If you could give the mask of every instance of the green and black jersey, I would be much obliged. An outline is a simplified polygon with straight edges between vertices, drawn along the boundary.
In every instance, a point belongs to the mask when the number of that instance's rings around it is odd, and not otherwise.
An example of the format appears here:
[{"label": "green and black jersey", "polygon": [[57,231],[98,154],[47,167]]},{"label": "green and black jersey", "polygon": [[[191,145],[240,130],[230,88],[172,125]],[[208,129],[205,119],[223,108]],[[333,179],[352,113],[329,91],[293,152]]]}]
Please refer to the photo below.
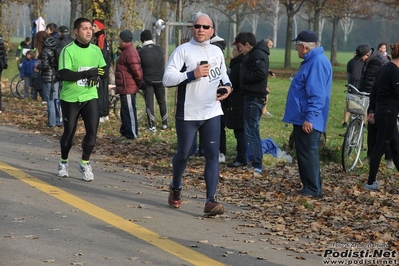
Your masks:
[{"label": "green and black jersey", "polygon": [[[93,44],[89,44],[88,47],[80,47],[74,41],[63,48],[60,55],[58,70],[67,69],[74,72],[78,72],[85,71],[91,68],[101,68],[106,67],[106,63],[99,47]],[[77,81],[63,81],[60,99],[67,102],[84,102],[98,98],[97,87],[95,86],[90,87],[87,79],[81,79]]]}]

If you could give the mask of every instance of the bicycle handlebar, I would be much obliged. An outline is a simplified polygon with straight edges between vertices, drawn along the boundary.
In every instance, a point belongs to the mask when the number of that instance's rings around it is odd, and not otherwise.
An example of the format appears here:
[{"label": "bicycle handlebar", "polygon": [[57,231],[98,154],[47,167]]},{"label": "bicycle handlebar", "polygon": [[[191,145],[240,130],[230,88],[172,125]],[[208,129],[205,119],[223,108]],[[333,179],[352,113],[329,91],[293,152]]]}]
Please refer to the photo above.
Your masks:
[{"label": "bicycle handlebar", "polygon": [[354,85],[350,84],[347,85],[348,89],[348,93],[358,94],[361,95],[368,96],[371,94],[367,92],[362,92],[357,89]]}]

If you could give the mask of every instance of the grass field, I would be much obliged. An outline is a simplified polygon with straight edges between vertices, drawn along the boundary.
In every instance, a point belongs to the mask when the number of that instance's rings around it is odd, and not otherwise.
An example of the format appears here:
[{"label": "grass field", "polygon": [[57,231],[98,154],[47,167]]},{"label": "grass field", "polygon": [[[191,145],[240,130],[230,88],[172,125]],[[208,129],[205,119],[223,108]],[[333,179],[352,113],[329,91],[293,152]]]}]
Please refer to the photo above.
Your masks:
[{"label": "grass field", "polygon": [[[269,87],[271,91],[267,108],[273,116],[263,115],[261,122],[261,138],[272,138],[283,150],[287,150],[288,139],[292,129],[292,125],[288,125],[282,121],[286,100],[287,93],[290,83],[289,76],[295,72],[295,70],[283,70],[284,52],[282,49],[272,49],[270,59],[271,67],[278,75],[272,79],[269,75]],[[338,135],[344,133],[342,126],[343,113],[345,102],[346,94],[344,93],[346,80],[337,78],[333,80],[329,118],[327,129],[327,143],[326,147],[322,152],[322,157],[323,161],[327,162],[331,161],[336,162],[340,162],[341,151],[340,153],[343,138]],[[9,55],[9,69],[3,71],[2,79],[7,82],[3,84],[8,84],[7,80],[11,80],[11,78],[17,74],[16,64],[12,54]],[[174,126],[173,114],[175,97],[175,89],[168,89],[168,105],[170,126]],[[344,71],[346,63],[353,55],[353,53],[338,53],[338,60],[343,66],[334,67],[334,72],[340,72]],[[227,137],[228,155],[232,157],[235,153],[235,138],[232,130],[227,130]],[[298,66],[301,60],[297,56],[296,51],[292,51],[292,63],[293,67]],[[3,93],[9,93],[9,86],[3,87]],[[159,117],[159,111],[156,109],[156,117]],[[328,52],[325,53],[329,56]]]}]

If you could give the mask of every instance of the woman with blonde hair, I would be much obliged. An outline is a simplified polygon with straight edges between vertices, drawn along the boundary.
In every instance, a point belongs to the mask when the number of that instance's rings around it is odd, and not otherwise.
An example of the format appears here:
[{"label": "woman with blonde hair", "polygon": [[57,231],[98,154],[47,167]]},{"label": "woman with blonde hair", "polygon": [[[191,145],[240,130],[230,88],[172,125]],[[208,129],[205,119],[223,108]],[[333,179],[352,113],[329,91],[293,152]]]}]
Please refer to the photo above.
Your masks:
[{"label": "woman with blonde hair", "polygon": [[378,182],[376,179],[382,155],[384,154],[388,146],[391,148],[393,161],[398,171],[399,169],[399,135],[397,125],[397,118],[399,111],[399,43],[390,44],[392,58],[391,62],[385,64],[381,67],[371,91],[370,99],[369,114],[368,119],[371,124],[375,124],[377,127],[377,131],[374,148],[370,160],[369,175],[368,180],[365,186],[365,190],[378,190]]}]

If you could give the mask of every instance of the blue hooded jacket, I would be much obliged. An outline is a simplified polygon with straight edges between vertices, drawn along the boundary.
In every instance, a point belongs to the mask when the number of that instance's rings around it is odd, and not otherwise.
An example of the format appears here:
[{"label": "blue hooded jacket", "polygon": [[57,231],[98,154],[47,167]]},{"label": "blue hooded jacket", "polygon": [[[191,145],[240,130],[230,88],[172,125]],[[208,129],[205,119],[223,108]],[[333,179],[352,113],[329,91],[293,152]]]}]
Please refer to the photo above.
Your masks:
[{"label": "blue hooded jacket", "polygon": [[305,55],[300,67],[292,81],[288,92],[285,113],[282,121],[292,124],[302,126],[305,121],[311,122],[314,130],[321,132],[325,132],[328,119],[328,115],[332,82],[332,67],[330,62],[324,53],[324,50],[321,46],[313,49]]}]

